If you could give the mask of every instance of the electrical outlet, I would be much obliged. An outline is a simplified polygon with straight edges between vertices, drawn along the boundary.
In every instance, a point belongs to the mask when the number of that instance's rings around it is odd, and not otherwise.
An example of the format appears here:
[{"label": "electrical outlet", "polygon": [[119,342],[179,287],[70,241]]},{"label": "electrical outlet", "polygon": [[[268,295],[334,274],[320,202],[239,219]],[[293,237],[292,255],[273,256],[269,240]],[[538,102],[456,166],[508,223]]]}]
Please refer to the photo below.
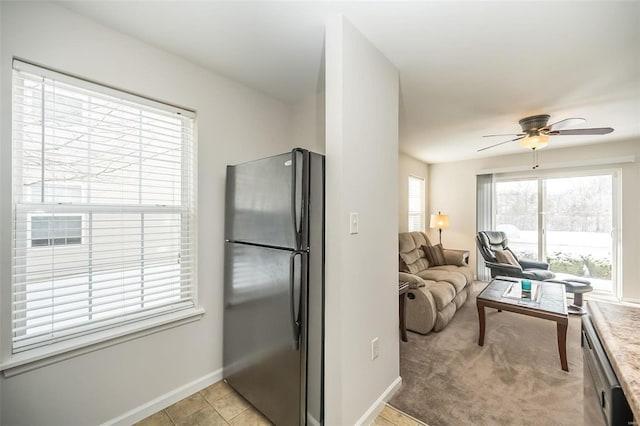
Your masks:
[{"label": "electrical outlet", "polygon": [[379,340],[376,336],[371,342],[371,360],[375,360],[379,355]]}]

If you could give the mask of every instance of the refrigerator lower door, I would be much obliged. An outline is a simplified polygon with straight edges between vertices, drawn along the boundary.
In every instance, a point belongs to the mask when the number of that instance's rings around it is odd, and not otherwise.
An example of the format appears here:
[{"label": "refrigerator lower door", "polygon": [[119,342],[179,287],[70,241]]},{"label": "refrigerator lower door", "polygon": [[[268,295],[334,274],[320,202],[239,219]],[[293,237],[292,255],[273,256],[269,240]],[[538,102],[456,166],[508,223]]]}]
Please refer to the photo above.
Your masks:
[{"label": "refrigerator lower door", "polygon": [[301,394],[301,382],[303,373],[300,336],[301,284],[303,257],[297,252],[236,243],[225,242],[224,368],[224,377],[230,385],[276,425],[299,425],[304,406],[304,399]]},{"label": "refrigerator lower door", "polygon": [[294,249],[301,248],[300,235],[304,204],[303,169],[304,171],[305,154],[301,150],[227,167],[225,214],[225,240],[238,241]]}]

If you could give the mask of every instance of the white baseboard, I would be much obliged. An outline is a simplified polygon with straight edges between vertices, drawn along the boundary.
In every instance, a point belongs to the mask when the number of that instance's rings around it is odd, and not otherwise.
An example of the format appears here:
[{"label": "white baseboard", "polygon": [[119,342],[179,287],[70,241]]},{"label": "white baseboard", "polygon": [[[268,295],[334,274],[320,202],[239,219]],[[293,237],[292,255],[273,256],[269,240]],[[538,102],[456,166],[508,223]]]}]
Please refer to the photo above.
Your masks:
[{"label": "white baseboard", "polygon": [[402,383],[402,379],[399,375],[380,396],[370,407],[358,421],[356,422],[356,426],[365,425],[370,425],[384,408],[385,404],[395,393],[400,387]]},{"label": "white baseboard", "polygon": [[179,401],[190,395],[195,393],[212,384],[222,379],[222,369],[219,369],[158,397],[127,412],[116,418],[106,421],[102,426],[129,426]]}]

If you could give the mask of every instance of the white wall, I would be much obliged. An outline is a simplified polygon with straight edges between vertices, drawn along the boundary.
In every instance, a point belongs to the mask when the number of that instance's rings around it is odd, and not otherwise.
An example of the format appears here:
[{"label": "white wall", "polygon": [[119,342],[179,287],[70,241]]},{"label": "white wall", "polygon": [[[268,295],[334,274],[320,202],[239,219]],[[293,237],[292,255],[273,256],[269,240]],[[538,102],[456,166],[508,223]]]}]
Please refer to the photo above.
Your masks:
[{"label": "white wall", "polygon": [[429,181],[428,180],[429,168],[428,164],[405,154],[399,152],[398,159],[398,213],[399,217],[398,228],[398,232],[408,232],[408,180],[409,176],[425,178],[425,227],[428,227],[430,214],[428,200]]},{"label": "white wall", "polygon": [[306,97],[291,105],[291,148],[299,147],[307,149],[317,153],[325,154],[325,98],[324,87],[321,87],[321,91]]},{"label": "white wall", "polygon": [[[519,166],[529,168],[532,160],[531,152],[521,154],[495,157],[476,160],[435,164],[430,165],[429,205],[449,214],[450,228],[443,231],[443,245],[448,248],[468,249],[471,253],[471,265],[474,271],[478,254],[475,247],[476,219],[476,171],[481,170]],[[585,162],[620,156],[635,155],[637,162],[613,166],[622,168],[622,263],[623,295],[626,300],[634,299],[640,302],[640,223],[639,219],[640,203],[639,191],[640,185],[640,141],[627,141],[629,142],[605,143],[564,149],[542,150],[539,154],[539,163],[542,170],[553,163],[576,162]],[[432,240],[437,238],[437,232],[431,232]],[[605,166],[597,166],[601,168],[609,168]]]},{"label": "white wall", "polygon": [[[397,279],[397,179],[398,103],[399,93],[398,72],[382,54],[341,16],[328,22],[326,36],[326,165],[327,169],[326,288],[327,315],[326,322],[326,425],[349,425],[369,419],[378,400],[399,383],[399,351]],[[359,234],[349,235],[349,212],[359,212]],[[379,358],[371,361],[371,340],[379,337]]]},{"label": "white wall", "polygon": [[[206,310],[205,316],[199,321],[107,348],[9,378],[1,378],[1,423],[7,425],[85,425],[102,423],[211,373],[220,374],[222,359],[223,224],[225,165],[283,152],[290,148],[289,106],[194,65],[182,59],[102,26],[54,4],[23,2],[19,3],[1,2],[0,121],[1,126],[0,161],[1,184],[0,189],[0,248],[1,262],[0,279],[3,285],[10,283],[10,240],[11,58],[15,56],[153,98],[198,110],[198,198],[199,204],[198,231],[198,294],[201,306]],[[2,353],[6,358],[8,335],[2,335]],[[7,306],[3,304],[2,322],[8,321]]]}]

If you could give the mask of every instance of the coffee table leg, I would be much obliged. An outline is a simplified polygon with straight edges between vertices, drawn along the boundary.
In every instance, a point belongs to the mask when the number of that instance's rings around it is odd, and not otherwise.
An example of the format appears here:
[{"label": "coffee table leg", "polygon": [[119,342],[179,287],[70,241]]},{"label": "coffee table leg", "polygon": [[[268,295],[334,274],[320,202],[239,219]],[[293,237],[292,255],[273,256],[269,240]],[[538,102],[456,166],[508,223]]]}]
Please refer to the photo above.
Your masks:
[{"label": "coffee table leg", "polygon": [[485,311],[484,306],[479,303],[477,303],[477,307],[479,319],[479,335],[478,344],[479,346],[483,346],[484,342],[485,328]]},{"label": "coffee table leg", "polygon": [[567,323],[557,322],[557,336],[559,353],[561,362],[562,370],[569,372],[568,367],[566,349]]}]

